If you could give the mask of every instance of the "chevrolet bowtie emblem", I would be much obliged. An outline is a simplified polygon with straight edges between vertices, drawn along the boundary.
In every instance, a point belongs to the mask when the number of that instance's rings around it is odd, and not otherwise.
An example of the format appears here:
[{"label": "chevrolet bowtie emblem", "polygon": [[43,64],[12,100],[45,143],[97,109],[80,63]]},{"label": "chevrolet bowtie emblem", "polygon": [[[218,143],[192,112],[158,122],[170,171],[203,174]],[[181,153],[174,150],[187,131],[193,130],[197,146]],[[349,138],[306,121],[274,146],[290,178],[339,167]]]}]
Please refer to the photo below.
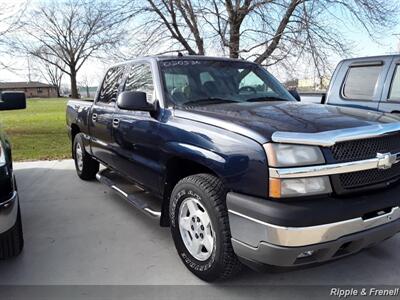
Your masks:
[{"label": "chevrolet bowtie emblem", "polygon": [[393,153],[395,154],[389,153],[377,153],[378,162],[377,167],[379,169],[388,169],[392,167],[392,165],[400,161],[400,153]]}]

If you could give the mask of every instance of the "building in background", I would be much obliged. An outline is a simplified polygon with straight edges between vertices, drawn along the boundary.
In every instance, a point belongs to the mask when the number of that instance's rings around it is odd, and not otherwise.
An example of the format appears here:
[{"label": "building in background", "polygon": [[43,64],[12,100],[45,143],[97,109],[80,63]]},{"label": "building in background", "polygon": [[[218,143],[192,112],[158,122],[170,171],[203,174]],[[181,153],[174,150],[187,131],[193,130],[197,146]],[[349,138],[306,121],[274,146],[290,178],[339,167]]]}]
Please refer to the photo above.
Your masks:
[{"label": "building in background", "polygon": [[284,84],[288,89],[295,89],[301,92],[325,91],[328,87],[330,82],[330,77],[326,76],[323,76],[319,78],[312,78],[294,79],[286,81]]},{"label": "building in background", "polygon": [[25,92],[26,97],[31,98],[37,97],[44,98],[52,98],[57,97],[57,88],[54,86],[49,84],[38,82],[32,81],[30,82],[0,82],[0,91],[21,91]]}]

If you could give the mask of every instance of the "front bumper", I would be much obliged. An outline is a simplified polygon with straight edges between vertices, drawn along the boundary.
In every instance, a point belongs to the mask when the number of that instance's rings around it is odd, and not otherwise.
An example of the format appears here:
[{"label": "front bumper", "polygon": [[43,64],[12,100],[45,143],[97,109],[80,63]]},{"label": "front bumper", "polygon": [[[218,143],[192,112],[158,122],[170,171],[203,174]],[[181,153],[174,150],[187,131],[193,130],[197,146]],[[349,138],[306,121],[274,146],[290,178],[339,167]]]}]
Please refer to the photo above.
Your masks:
[{"label": "front bumper", "polygon": [[[337,220],[333,222],[322,224],[318,218],[312,219],[311,211],[314,215],[331,213],[327,210],[322,211],[314,210],[320,205],[310,205],[309,219],[306,226],[285,225],[284,219],[295,214],[289,210],[300,212],[296,203],[289,205],[282,203],[278,204],[270,201],[232,193],[228,193],[227,202],[233,247],[236,254],[247,261],[271,265],[288,267],[326,261],[354,253],[364,248],[389,238],[400,231],[400,206],[387,207],[383,206],[380,210],[366,213],[346,220]],[[280,217],[279,225],[266,221],[274,218],[268,218],[268,214]],[[264,212],[265,219],[261,221],[260,212]],[[290,220],[293,225],[297,220]],[[322,199],[317,201],[326,201],[329,199]],[[305,215],[304,211],[299,216]]]},{"label": "front bumper", "polygon": [[0,204],[0,234],[7,231],[12,227],[13,227],[17,219],[18,209],[18,194],[15,190],[12,194],[11,198],[1,203]]}]

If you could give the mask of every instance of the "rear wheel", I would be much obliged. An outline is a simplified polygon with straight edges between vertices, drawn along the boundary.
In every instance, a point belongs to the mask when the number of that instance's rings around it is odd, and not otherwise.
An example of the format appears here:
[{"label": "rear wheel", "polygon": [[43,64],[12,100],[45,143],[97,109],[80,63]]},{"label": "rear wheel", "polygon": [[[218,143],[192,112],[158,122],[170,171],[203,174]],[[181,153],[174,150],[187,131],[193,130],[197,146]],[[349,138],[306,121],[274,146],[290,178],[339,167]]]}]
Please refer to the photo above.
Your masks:
[{"label": "rear wheel", "polygon": [[10,229],[4,233],[0,234],[0,259],[6,259],[14,257],[18,255],[22,251],[24,242],[23,238],[22,225],[20,210],[19,205],[18,207],[17,219],[14,226]]},{"label": "rear wheel", "polygon": [[76,170],[79,177],[84,180],[90,180],[94,179],[99,170],[99,163],[90,156],[85,150],[83,143],[83,137],[81,133],[80,133],[75,136],[74,140],[73,149],[73,158],[74,156]]},{"label": "rear wheel", "polygon": [[225,203],[225,192],[221,181],[215,176],[208,174],[200,174],[187,177],[178,182],[173,191],[171,197],[170,210],[171,230],[175,245],[179,255],[186,267],[193,273],[200,278],[206,281],[212,281],[229,278],[236,274],[241,268],[241,264],[235,254],[231,245],[229,223],[227,211]]}]

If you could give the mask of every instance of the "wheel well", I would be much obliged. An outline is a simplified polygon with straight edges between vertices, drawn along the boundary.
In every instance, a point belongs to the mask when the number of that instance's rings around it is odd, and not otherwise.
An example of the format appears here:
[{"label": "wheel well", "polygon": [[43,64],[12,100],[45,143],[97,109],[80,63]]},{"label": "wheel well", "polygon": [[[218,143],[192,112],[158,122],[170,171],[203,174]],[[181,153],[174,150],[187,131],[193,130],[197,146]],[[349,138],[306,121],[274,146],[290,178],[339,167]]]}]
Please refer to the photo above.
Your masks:
[{"label": "wheel well", "polygon": [[166,174],[164,183],[164,187],[162,209],[162,213],[160,222],[161,226],[165,227],[169,226],[169,202],[172,191],[176,184],[182,179],[188,176],[196,174],[206,173],[218,176],[214,171],[207,167],[203,165],[193,161],[186,159],[176,158],[172,158],[167,162],[166,167]]},{"label": "wheel well", "polygon": [[[75,137],[80,131],[79,127],[76,124],[72,124],[71,127],[71,147],[73,148],[74,141]],[[72,151],[72,155],[74,159],[74,151]]]}]

